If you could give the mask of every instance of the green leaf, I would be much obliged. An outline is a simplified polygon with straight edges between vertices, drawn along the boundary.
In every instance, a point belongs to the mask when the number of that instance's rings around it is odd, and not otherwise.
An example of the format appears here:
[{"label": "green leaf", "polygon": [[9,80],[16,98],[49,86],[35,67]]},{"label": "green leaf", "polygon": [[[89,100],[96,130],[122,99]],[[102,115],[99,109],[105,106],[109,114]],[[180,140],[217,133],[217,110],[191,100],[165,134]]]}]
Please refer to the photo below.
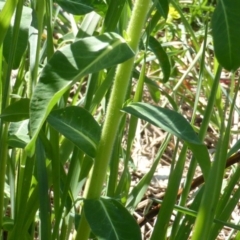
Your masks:
[{"label": "green leaf", "polygon": [[208,150],[206,145],[202,144],[196,144],[188,142],[187,143],[188,147],[190,148],[194,155],[197,161],[198,162],[203,173],[204,179],[206,180],[209,173],[211,167],[211,163]]},{"label": "green leaf", "polygon": [[[21,19],[19,32],[18,36],[16,52],[15,52],[13,64],[13,69],[17,69],[19,66],[24,52],[25,52],[28,42],[28,33],[32,18],[32,9],[27,7],[23,7],[23,10]],[[3,54],[6,61],[8,62],[8,57],[10,53],[13,35],[13,20],[8,30],[4,40],[3,47]]]},{"label": "green leaf", "polygon": [[87,74],[100,71],[101,69],[108,68],[124,61],[134,56],[133,52],[122,37],[114,33],[105,33],[105,34],[95,37],[84,38],[64,47],[56,52],[44,68],[34,92],[30,105],[30,125],[32,140],[26,148],[29,154],[33,154],[35,141],[40,129],[48,115],[54,106],[66,91],[69,90],[74,83]]},{"label": "green leaf", "polygon": [[168,16],[169,6],[168,0],[153,0],[153,1],[156,5],[156,7],[159,13],[160,13],[166,20]]},{"label": "green leaf", "polygon": [[214,44],[214,48],[216,56],[220,64],[225,68],[230,71],[235,71],[240,65],[240,0],[219,0],[215,10],[212,17],[212,32]]},{"label": "green leaf", "polygon": [[124,206],[123,206],[117,201],[113,199],[107,198],[102,198],[98,200],[92,199],[88,199],[84,200],[84,204],[83,206],[85,215],[88,222],[92,231],[96,235],[99,240],[130,240],[141,240],[141,235],[140,230],[136,222]]},{"label": "green leaf", "polygon": [[164,78],[163,77],[163,82],[166,83],[169,79],[171,71],[171,67],[170,62],[168,58],[168,56],[164,50],[161,45],[154,37],[150,36],[149,39],[149,46],[152,50],[156,56],[159,62],[163,72]]},{"label": "green leaf", "polygon": [[23,121],[11,123],[10,124],[8,132],[8,145],[15,148],[24,148],[30,140],[29,134],[28,127],[29,120],[23,120]]},{"label": "green leaf", "polygon": [[29,106],[30,100],[28,99],[21,99],[6,107],[8,108],[5,108],[0,116],[0,119],[1,117],[3,121],[12,122],[16,122],[21,121],[25,119],[29,118]]},{"label": "green leaf", "polygon": [[94,11],[101,15],[105,13],[107,9],[107,6],[105,2],[101,0],[78,0],[55,0],[56,3],[63,8],[63,10],[70,13],[74,15],[83,15],[88,13]]},{"label": "green leaf", "polygon": [[185,118],[177,112],[172,110],[155,106],[145,103],[137,103],[131,103],[127,106],[123,108],[123,111],[129,113],[150,123],[172,134],[185,141],[192,151],[198,162],[202,170],[205,180],[208,174],[210,165],[210,160],[207,148],[200,140],[195,132],[191,126]]},{"label": "green leaf", "polygon": [[197,144],[202,144],[191,126],[184,117],[177,112],[174,111],[166,108],[163,108],[151,105],[146,103],[142,103],[138,102],[139,103],[131,103],[127,106],[123,108],[123,111],[129,113],[150,123],[161,128],[166,131],[172,134],[173,134],[181,139],[190,143]]},{"label": "green leaf", "polygon": [[64,11],[68,12],[75,15],[83,15],[88,13],[94,10],[93,5],[92,7],[91,1],[85,0],[55,0],[56,3],[64,9]]},{"label": "green leaf", "polygon": [[96,148],[100,139],[101,129],[98,124],[90,113],[81,107],[72,106],[62,109],[56,110],[51,112],[47,119],[48,123],[55,129],[62,134],[71,141],[79,148],[85,153],[91,157],[95,158]]}]

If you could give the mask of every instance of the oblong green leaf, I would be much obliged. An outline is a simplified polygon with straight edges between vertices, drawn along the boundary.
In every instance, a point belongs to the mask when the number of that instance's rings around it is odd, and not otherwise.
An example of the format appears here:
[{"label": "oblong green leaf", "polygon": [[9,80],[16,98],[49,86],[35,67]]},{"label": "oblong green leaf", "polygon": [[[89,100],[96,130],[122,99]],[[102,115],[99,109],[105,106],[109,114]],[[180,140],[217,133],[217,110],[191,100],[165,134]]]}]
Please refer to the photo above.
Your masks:
[{"label": "oblong green leaf", "polygon": [[29,99],[25,99],[23,98],[10,105],[2,111],[2,113],[0,116],[1,119],[8,122],[16,122],[21,121],[25,119],[29,118],[29,105],[30,101]]},{"label": "oblong green leaf", "polygon": [[139,103],[131,103],[127,106],[123,108],[123,111],[129,113],[150,123],[172,134],[185,141],[190,149],[191,149],[199,164],[202,170],[205,180],[207,176],[210,168],[210,160],[208,151],[206,146],[202,143],[193,129],[186,119],[181,115],[177,112],[172,110],[151,105],[146,103],[142,103],[138,102]]},{"label": "oblong green leaf", "polygon": [[71,141],[85,153],[91,157],[95,157],[96,148],[100,139],[101,129],[100,127],[91,114],[83,108],[75,106],[73,106],[62,109],[55,110],[51,112],[47,119],[48,123],[55,129]]},{"label": "oblong green leaf", "polygon": [[18,122],[14,122],[10,123],[8,133],[8,145],[15,148],[23,148],[29,143],[30,139],[29,135],[28,126],[29,120],[25,120]]},{"label": "oblong green leaf", "polygon": [[58,3],[63,9],[63,10],[75,15],[83,15],[91,12],[94,11],[101,15],[105,13],[107,9],[107,5],[106,5],[105,1],[101,0],[94,0],[88,1],[90,0],[54,0],[54,2]]},{"label": "oblong green leaf", "polygon": [[150,123],[161,128],[166,131],[172,134],[173,134],[181,139],[190,143],[197,144],[202,144],[197,135],[191,126],[185,118],[177,112],[166,108],[163,108],[151,105],[146,103],[142,103],[138,102],[139,103],[131,103],[127,106],[123,108],[123,111],[129,113]]},{"label": "oblong green leaf", "polygon": [[94,10],[93,5],[92,7],[91,1],[77,0],[55,0],[54,2],[58,3],[64,10],[72,14],[77,15],[83,15],[88,13]]},{"label": "oblong green leaf", "polygon": [[230,71],[235,71],[240,65],[240,0],[219,0],[215,10],[212,17],[212,31],[214,46],[215,53],[218,60],[221,65],[225,68]]},{"label": "oblong green leaf", "polygon": [[106,33],[96,37],[90,37],[78,40],[72,44],[66,46],[56,52],[44,68],[34,92],[30,105],[30,127],[32,139],[26,148],[29,154],[33,154],[36,137],[42,125],[53,107],[67,90],[82,77],[90,73],[96,72],[102,69],[111,67],[128,59],[134,56],[133,52],[122,37],[114,33]]},{"label": "oblong green leaf", "polygon": [[150,36],[149,39],[149,46],[152,50],[156,56],[162,69],[163,75],[164,75],[163,82],[166,83],[169,79],[171,71],[171,67],[170,62],[168,58],[168,56],[164,50],[161,45],[154,37]]},{"label": "oblong green leaf", "polygon": [[141,233],[136,221],[134,219],[124,206],[122,206],[119,202],[114,199],[106,198],[102,198],[98,200],[94,199],[88,199],[84,200],[84,204],[83,206],[85,215],[88,222],[92,231],[97,237],[100,240],[141,240]]}]

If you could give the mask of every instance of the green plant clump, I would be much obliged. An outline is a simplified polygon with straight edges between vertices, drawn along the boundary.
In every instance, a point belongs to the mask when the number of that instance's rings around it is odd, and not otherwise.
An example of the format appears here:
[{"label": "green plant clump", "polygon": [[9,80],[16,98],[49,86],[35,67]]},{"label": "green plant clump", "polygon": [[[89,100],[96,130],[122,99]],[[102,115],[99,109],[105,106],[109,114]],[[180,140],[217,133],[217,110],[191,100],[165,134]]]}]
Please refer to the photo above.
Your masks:
[{"label": "green plant clump", "polygon": [[[137,240],[143,239],[158,240],[171,239],[215,240],[224,228],[228,227],[227,239],[240,239],[239,219],[231,217],[240,196],[238,185],[240,169],[233,164],[239,159],[238,121],[240,112],[238,102],[240,54],[240,0],[196,1],[191,2],[172,0],[41,0],[0,0],[0,223],[2,240],[30,239],[55,240],[73,239],[78,240],[96,239],[105,240]],[[150,167],[144,170],[136,182],[136,160],[133,154],[137,147],[136,140],[147,138],[142,129],[149,129],[152,135],[157,128],[163,134],[154,154],[148,157],[153,159]],[[156,171],[162,165],[165,154],[170,160],[168,181],[163,198],[159,199],[146,195]],[[146,196],[153,202],[142,212],[138,207]],[[197,192],[193,186],[196,169],[201,174]],[[211,145],[206,140],[210,138],[216,139]]]}]

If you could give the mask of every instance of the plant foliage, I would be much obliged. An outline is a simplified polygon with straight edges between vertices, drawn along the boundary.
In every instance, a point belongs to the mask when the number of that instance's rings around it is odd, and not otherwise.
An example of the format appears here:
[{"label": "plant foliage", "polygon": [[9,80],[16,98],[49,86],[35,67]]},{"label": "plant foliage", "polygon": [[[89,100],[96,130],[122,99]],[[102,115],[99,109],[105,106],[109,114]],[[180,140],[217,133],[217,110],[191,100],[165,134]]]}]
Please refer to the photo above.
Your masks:
[{"label": "plant foliage", "polygon": [[[239,221],[231,217],[238,203],[240,192],[238,187],[240,169],[233,164],[239,161],[239,149],[238,130],[232,123],[237,126],[240,112],[237,102],[239,85],[240,47],[240,0],[194,1],[190,3],[179,1],[138,0],[134,1],[118,0],[47,0],[43,1],[1,0],[0,5],[0,184],[0,239],[70,239],[81,240],[94,239],[109,240],[172,239],[215,240],[225,225],[232,230],[228,232],[228,239],[239,239]],[[159,172],[167,161],[169,173],[164,175],[168,180],[164,192],[159,188],[150,194],[154,179],[163,177]],[[141,168],[136,153],[148,156],[148,167]],[[147,142],[147,148],[142,146]],[[146,204],[146,198],[151,204]]]}]

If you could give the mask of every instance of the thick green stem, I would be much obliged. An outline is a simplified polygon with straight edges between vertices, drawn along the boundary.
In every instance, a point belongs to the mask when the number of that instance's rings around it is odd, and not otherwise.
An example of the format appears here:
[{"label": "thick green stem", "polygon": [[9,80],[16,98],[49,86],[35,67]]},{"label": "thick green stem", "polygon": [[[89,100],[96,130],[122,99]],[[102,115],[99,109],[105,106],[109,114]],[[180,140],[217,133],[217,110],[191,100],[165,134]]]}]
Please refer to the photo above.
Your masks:
[{"label": "thick green stem", "polygon": [[[132,58],[127,61],[119,65],[117,69],[114,83],[106,115],[106,119],[103,126],[102,135],[99,144],[96,157],[94,166],[88,183],[86,188],[85,195],[88,198],[98,198],[100,197],[108,165],[112,152],[115,140],[116,134],[118,130],[122,115],[120,111],[124,103],[127,90],[129,83],[134,62],[134,58]],[[129,45],[136,53],[138,49],[138,46],[142,31],[149,8],[151,0],[136,0],[133,11],[127,31],[127,40]],[[89,227],[84,216],[82,215],[76,238],[76,240],[80,240],[87,239],[85,232],[89,232]]]},{"label": "thick green stem", "polygon": [[[96,198],[100,197],[101,192],[103,183],[105,178],[107,168],[111,155],[114,142],[119,125],[121,120],[122,114],[120,111],[124,103],[126,94],[130,79],[134,62],[134,58],[132,58],[127,61],[123,63],[117,68],[115,80],[110,99],[101,138],[99,145],[95,162],[92,174],[93,178],[90,179],[89,188],[87,192],[87,198]],[[131,21],[128,28],[127,35],[129,39],[128,43],[131,48],[136,52],[137,52],[142,30],[148,10],[149,0],[141,1],[143,0],[138,0],[135,4]]]}]

